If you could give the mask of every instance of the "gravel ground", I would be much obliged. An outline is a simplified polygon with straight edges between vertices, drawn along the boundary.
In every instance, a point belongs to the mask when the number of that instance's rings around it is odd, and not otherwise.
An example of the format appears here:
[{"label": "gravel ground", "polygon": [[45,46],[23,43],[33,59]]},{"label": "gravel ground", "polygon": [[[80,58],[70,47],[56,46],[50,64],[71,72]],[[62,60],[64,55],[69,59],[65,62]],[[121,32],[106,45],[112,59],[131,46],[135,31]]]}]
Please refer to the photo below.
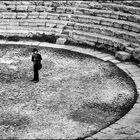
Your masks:
[{"label": "gravel ground", "polygon": [[92,134],[108,125],[123,116],[133,104],[136,92],[134,83],[125,73],[110,63],[104,62],[98,59],[85,55],[64,50],[47,48],[48,49],[39,49],[43,58],[42,62],[43,66],[39,73],[40,75],[40,83],[33,83],[30,81],[33,76],[33,71],[31,59],[31,52],[32,48],[28,47],[10,45],[6,46],[2,45],[0,51],[0,103],[0,139],[40,139],[69,139],[83,138]]}]

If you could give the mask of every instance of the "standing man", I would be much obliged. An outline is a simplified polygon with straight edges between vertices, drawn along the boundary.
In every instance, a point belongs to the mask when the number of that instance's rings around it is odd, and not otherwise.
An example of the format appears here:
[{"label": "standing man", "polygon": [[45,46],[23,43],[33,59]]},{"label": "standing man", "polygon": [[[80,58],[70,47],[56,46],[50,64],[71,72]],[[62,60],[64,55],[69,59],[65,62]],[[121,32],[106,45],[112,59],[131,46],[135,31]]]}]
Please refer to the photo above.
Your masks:
[{"label": "standing man", "polygon": [[39,71],[42,67],[41,61],[42,59],[41,55],[39,54],[37,49],[35,47],[32,52],[33,52],[32,57],[33,65],[34,73],[34,77],[32,81],[36,83],[39,82],[39,76],[38,69]]}]

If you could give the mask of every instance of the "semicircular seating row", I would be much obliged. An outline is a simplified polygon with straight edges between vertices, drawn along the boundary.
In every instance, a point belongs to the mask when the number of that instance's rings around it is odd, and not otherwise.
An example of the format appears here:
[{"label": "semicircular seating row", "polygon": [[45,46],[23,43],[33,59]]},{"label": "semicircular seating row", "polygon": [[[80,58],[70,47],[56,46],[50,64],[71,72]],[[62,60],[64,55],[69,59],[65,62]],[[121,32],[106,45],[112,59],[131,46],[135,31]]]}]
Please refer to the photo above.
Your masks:
[{"label": "semicircular seating row", "polygon": [[0,1],[0,36],[10,36],[14,35],[23,36],[31,36],[36,33],[49,35],[50,34],[54,34],[60,37],[66,38],[68,40],[75,41],[81,43],[85,43],[89,44],[94,47],[96,43],[103,44],[106,49],[114,52],[119,51],[123,51],[134,58],[140,61],[140,51],[139,47],[140,43],[140,2],[135,0],[123,1],[111,0],[81,1],[40,1]]}]

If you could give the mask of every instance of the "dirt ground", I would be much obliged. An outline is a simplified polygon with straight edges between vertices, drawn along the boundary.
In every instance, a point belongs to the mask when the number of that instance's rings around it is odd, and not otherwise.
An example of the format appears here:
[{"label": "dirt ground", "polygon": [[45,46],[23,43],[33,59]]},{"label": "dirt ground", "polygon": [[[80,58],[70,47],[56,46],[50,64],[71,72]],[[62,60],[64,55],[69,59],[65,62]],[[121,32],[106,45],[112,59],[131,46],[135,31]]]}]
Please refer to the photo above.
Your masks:
[{"label": "dirt ground", "polygon": [[43,58],[42,62],[43,68],[39,71],[40,79],[39,83],[34,83],[30,81],[33,77],[33,69],[31,59],[31,54],[32,48],[28,47],[10,45],[8,46],[0,46],[0,139],[66,139],[71,139],[82,138],[94,133],[111,123],[120,118],[133,103],[135,92],[135,86],[132,80],[122,71],[110,63],[104,62],[98,59],[85,55],[64,50],[47,48],[45,49],[39,49]]}]

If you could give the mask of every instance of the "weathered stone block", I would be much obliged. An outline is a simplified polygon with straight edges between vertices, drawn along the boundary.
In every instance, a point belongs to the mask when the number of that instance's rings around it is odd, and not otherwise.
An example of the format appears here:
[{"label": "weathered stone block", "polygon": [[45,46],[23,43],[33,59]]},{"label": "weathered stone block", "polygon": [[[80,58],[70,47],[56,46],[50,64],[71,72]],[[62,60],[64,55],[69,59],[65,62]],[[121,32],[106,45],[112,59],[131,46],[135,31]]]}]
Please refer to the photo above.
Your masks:
[{"label": "weathered stone block", "polygon": [[93,42],[97,42],[98,40],[98,38],[96,36],[92,36],[91,39]]},{"label": "weathered stone block", "polygon": [[74,9],[72,8],[66,8],[66,11],[64,11],[68,14],[73,14],[74,13]]},{"label": "weathered stone block", "polygon": [[28,26],[32,26],[36,27],[43,26],[45,27],[45,22],[30,22],[29,21]]},{"label": "weathered stone block", "polygon": [[36,10],[37,12],[41,12],[46,11],[47,8],[44,6],[36,6]]},{"label": "weathered stone block", "polygon": [[0,1],[0,5],[15,5],[16,3],[16,1],[11,1],[13,2],[9,1]]},{"label": "weathered stone block", "polygon": [[1,15],[0,13],[0,19],[4,18],[3,17],[2,13]]},{"label": "weathered stone block", "polygon": [[36,7],[35,5],[29,5],[27,10],[30,12],[33,11],[35,11]]},{"label": "weathered stone block", "polygon": [[23,19],[27,18],[27,13],[20,12],[18,13],[17,14],[16,18],[19,19]]},{"label": "weathered stone block", "polygon": [[87,9],[84,9],[82,10],[84,14],[90,15],[92,13],[91,10]]},{"label": "weathered stone block", "polygon": [[24,5],[30,5],[31,4],[30,1],[21,1],[21,4]]},{"label": "weathered stone block", "polygon": [[136,49],[137,47],[138,49],[140,45],[135,43],[131,43],[130,46],[130,47]]},{"label": "weathered stone block", "polygon": [[37,19],[39,17],[39,13],[37,12],[32,12],[28,14],[28,19]]},{"label": "weathered stone block", "polygon": [[0,25],[0,29],[5,30],[8,28],[4,25]]},{"label": "weathered stone block", "polygon": [[70,17],[70,22],[78,22],[78,19],[74,17],[72,17],[71,19]]},{"label": "weathered stone block", "polygon": [[59,38],[56,40],[56,44],[59,44],[64,45],[66,41],[66,38]]},{"label": "weathered stone block", "polygon": [[60,14],[56,14],[48,13],[47,18],[50,19],[58,19],[59,15]]},{"label": "weathered stone block", "polygon": [[82,8],[88,8],[90,7],[86,4],[80,4],[79,7]]},{"label": "weathered stone block", "polygon": [[140,48],[135,48],[137,49],[134,49],[133,53],[133,57],[138,60],[140,61]]},{"label": "weathered stone block", "polygon": [[132,25],[131,30],[134,32],[140,33],[140,28],[133,26]]},{"label": "weathered stone block", "polygon": [[110,26],[112,26],[114,24],[110,21],[106,21],[102,20],[101,23],[101,25]]},{"label": "weathered stone block", "polygon": [[103,35],[114,36],[114,32],[111,30],[104,28],[106,29],[102,28],[104,29],[101,29],[101,33],[105,34]]},{"label": "weathered stone block", "polygon": [[123,24],[123,29],[128,30],[130,30],[130,26],[126,24]]},{"label": "weathered stone block", "polygon": [[97,3],[99,4],[94,4],[94,8],[98,9],[102,9],[103,8],[102,4],[101,4]]},{"label": "weathered stone block", "polygon": [[10,19],[3,19],[0,21],[0,25],[6,25],[4,26],[9,25],[13,24],[14,25],[18,25],[17,22]]},{"label": "weathered stone block", "polygon": [[125,51],[131,54],[133,54],[134,50],[134,48],[128,47],[127,48],[126,46]]},{"label": "weathered stone block", "polygon": [[119,15],[119,19],[122,20],[127,20],[127,16],[125,15]]},{"label": "weathered stone block", "polygon": [[94,29],[93,27],[93,32],[97,33],[101,33],[101,29],[97,27],[95,27]]},{"label": "weathered stone block", "polygon": [[7,11],[14,11],[16,9],[16,5],[11,4],[13,5],[9,4],[11,5],[6,6]]},{"label": "weathered stone block", "polygon": [[109,16],[111,17],[109,18],[118,19],[119,16],[117,15],[119,14],[113,13]]},{"label": "weathered stone block", "polygon": [[60,15],[59,18],[61,20],[69,20],[70,16],[68,15]]},{"label": "weathered stone block", "polygon": [[56,28],[51,28],[51,32],[55,34],[56,35],[60,35],[62,33],[62,29]]},{"label": "weathered stone block", "polygon": [[73,30],[74,28],[75,27],[67,26],[66,29],[69,30]]},{"label": "weathered stone block", "polygon": [[95,46],[95,42],[87,40],[84,40],[83,42],[91,46]]},{"label": "weathered stone block", "polygon": [[121,44],[119,42],[115,41],[113,41],[113,46],[116,48],[120,48]]},{"label": "weathered stone block", "polygon": [[128,60],[130,60],[131,56],[131,54],[123,51],[119,51],[115,53],[115,57],[123,61]]},{"label": "weathered stone block", "polygon": [[27,11],[28,7],[27,5],[18,5],[17,4],[16,11]]},{"label": "weathered stone block", "polygon": [[92,22],[90,23],[98,24],[98,26],[101,22],[100,19],[94,19],[90,21]]},{"label": "weathered stone block", "polygon": [[80,35],[74,32],[73,32],[69,34],[71,35],[70,36],[73,38],[71,39],[78,40],[80,39]]},{"label": "weathered stone block", "polygon": [[108,46],[107,50],[112,51],[110,52],[116,53],[117,52],[117,48],[109,46]]},{"label": "weathered stone block", "polygon": [[18,26],[19,24],[19,22],[15,20],[9,20],[9,21],[8,25],[11,26]]},{"label": "weathered stone block", "polygon": [[128,21],[135,22],[139,22],[138,18],[137,18],[132,15],[130,15],[129,17],[128,15],[128,19],[127,17]]},{"label": "weathered stone block", "polygon": [[83,23],[89,23],[88,18],[84,18],[80,17],[78,18],[78,22]]},{"label": "weathered stone block", "polygon": [[47,6],[51,6],[53,1],[44,1],[44,5]]},{"label": "weathered stone block", "polygon": [[119,50],[123,51],[128,45],[124,43],[120,43],[119,47],[118,45]]},{"label": "weathered stone block", "polygon": [[58,7],[56,10],[56,12],[61,13],[65,13],[66,8],[64,7]]},{"label": "weathered stone block", "polygon": [[2,13],[1,13],[4,19],[12,19],[16,18],[16,13],[10,12],[4,12]]},{"label": "weathered stone block", "polygon": [[52,28],[57,26],[57,24],[55,23],[45,23],[45,27],[51,27]]},{"label": "weathered stone block", "polygon": [[74,14],[81,15],[84,13],[80,11],[74,11]]},{"label": "weathered stone block", "polygon": [[108,43],[109,45],[109,40],[106,38],[105,37],[103,42],[105,42],[103,43],[109,46]]},{"label": "weathered stone block", "polygon": [[108,40],[108,43],[106,43],[110,46],[113,46],[113,40]]},{"label": "weathered stone block", "polygon": [[110,13],[104,13],[103,12],[102,17],[109,18],[110,17]]},{"label": "weathered stone block", "polygon": [[0,4],[0,11],[6,11],[6,5],[2,4]]},{"label": "weathered stone block", "polygon": [[133,14],[137,13],[136,12],[134,9],[130,8],[129,9],[129,13]]},{"label": "weathered stone block", "polygon": [[24,21],[19,21],[19,26],[28,26],[28,22],[23,20]]},{"label": "weathered stone block", "polygon": [[60,24],[58,23],[56,27],[58,28],[62,28],[60,29],[64,28],[64,24]]},{"label": "weathered stone block", "polygon": [[104,43],[104,39],[100,37],[99,36],[98,41],[99,43],[103,44]]},{"label": "weathered stone block", "polygon": [[47,12],[40,12],[39,17],[41,19],[46,19],[48,14]]},{"label": "weathered stone block", "polygon": [[113,27],[122,29],[122,24],[114,22],[113,25]]}]

